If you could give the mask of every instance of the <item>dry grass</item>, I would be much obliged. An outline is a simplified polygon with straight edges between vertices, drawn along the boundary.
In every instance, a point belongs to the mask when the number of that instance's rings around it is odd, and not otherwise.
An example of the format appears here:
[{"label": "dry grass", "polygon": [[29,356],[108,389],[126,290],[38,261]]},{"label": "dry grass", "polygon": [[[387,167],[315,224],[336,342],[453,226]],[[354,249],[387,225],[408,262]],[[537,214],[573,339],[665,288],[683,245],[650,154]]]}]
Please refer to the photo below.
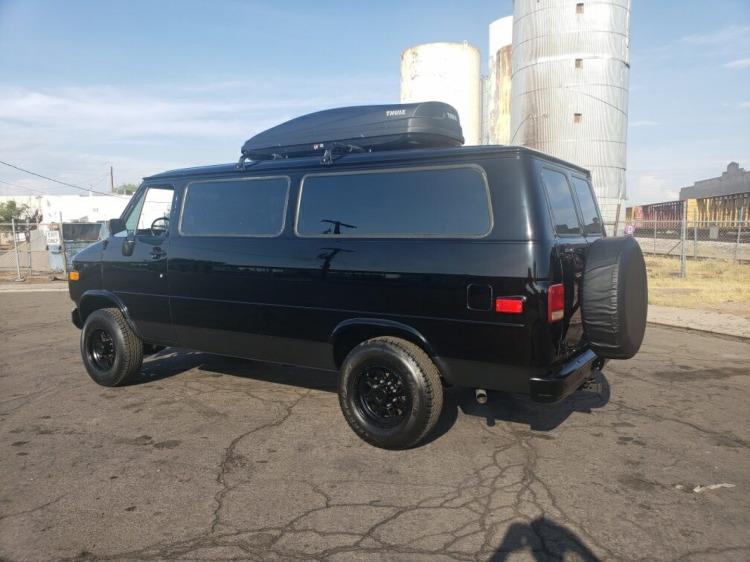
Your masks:
[{"label": "dry grass", "polygon": [[704,308],[726,312],[734,312],[745,316],[750,314],[750,265],[721,260],[687,261],[687,277],[679,278],[680,266],[679,258],[646,256],[649,285],[649,303],[670,306],[690,308]]}]

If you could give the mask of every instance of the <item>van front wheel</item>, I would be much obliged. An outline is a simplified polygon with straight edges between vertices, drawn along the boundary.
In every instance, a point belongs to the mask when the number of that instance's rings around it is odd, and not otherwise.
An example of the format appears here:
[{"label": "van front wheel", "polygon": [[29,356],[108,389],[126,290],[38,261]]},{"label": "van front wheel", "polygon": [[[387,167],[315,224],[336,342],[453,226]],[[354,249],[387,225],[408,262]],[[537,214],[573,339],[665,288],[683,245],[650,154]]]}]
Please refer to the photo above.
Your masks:
[{"label": "van front wheel", "polygon": [[97,309],[88,316],[82,330],[81,339],[81,350],[83,362],[90,377],[99,385],[112,387],[125,385],[133,381],[139,374],[143,358],[143,345],[141,340],[131,329],[120,310],[113,308]]},{"label": "van front wheel", "polygon": [[443,390],[437,367],[422,349],[413,343],[394,337],[377,337],[361,343],[348,354],[342,366],[338,388],[341,409],[349,425],[362,439],[375,446],[386,449],[403,449],[416,445],[432,431],[438,420],[443,405]]}]

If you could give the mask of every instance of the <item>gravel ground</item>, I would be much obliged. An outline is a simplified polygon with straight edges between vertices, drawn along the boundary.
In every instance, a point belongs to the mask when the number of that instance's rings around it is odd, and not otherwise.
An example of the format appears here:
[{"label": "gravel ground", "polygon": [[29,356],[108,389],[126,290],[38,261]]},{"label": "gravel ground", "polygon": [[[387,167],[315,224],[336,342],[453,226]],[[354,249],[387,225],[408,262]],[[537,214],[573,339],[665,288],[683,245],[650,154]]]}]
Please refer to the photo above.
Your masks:
[{"label": "gravel ground", "polygon": [[410,451],[392,452],[375,449],[358,440],[344,422],[337,403],[334,374],[216,357],[182,350],[166,350],[145,363],[142,383],[118,389],[99,388],[85,374],[78,352],[78,332],[69,322],[70,301],[62,292],[0,295],[0,560],[114,559],[119,560],[541,560],[750,560],[750,409],[750,342],[649,325],[643,351],[633,360],[608,364],[603,393],[581,392],[557,405],[536,405],[522,397],[496,394],[485,407],[473,403],[473,392],[451,389],[439,428],[429,443]]}]

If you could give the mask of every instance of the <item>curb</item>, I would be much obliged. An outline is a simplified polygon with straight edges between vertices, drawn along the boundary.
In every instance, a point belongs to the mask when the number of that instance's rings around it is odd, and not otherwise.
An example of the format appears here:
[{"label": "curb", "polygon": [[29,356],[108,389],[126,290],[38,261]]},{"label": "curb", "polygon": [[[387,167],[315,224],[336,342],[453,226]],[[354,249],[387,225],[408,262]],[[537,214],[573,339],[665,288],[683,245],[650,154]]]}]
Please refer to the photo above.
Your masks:
[{"label": "curb", "polygon": [[37,292],[58,292],[67,291],[68,287],[67,283],[62,283],[58,285],[52,286],[48,284],[24,284],[21,283],[17,284],[0,284],[0,294],[36,293]]},{"label": "curb", "polygon": [[734,340],[744,342],[750,341],[750,335],[723,332],[693,327],[688,327],[681,324],[669,323],[661,321],[656,321],[648,319],[646,323],[656,326],[671,328],[676,330],[697,333],[710,335]]}]

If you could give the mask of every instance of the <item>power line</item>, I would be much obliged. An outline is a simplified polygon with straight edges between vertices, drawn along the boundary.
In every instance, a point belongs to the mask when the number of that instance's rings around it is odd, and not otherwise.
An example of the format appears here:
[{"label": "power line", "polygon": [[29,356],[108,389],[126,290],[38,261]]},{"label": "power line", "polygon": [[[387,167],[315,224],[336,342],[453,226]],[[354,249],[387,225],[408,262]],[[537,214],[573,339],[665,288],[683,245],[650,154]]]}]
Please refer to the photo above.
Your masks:
[{"label": "power line", "polygon": [[86,185],[92,188],[96,186],[101,184],[105,179],[109,181],[110,175],[109,171],[105,174],[100,176],[96,176],[96,177],[90,180],[85,181],[81,181],[81,183]]},{"label": "power line", "polygon": [[121,196],[116,194],[102,192],[73,184],[59,180],[34,172],[15,165],[4,161],[0,160],[0,164],[2,164],[15,169],[43,179],[57,183],[65,186],[74,188],[83,191],[97,193],[101,195],[108,195]]},{"label": "power line", "polygon": [[9,182],[0,179],[0,183],[10,186],[10,187],[22,189],[26,190],[43,195],[50,195],[49,193],[38,190],[24,186],[13,184]]}]

